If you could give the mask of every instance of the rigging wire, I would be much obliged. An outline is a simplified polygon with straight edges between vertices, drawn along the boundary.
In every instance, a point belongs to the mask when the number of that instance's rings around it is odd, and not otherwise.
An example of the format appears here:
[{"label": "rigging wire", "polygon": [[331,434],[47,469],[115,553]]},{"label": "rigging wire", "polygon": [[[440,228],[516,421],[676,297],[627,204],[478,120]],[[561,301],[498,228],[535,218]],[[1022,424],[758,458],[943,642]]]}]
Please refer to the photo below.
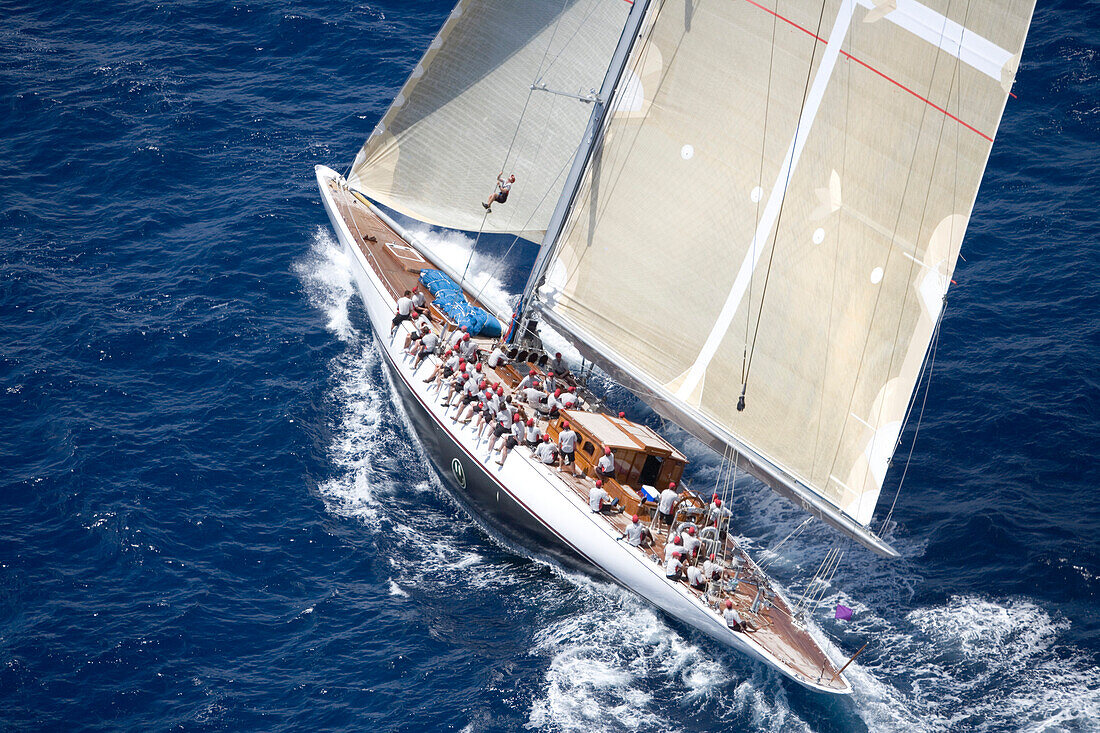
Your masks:
[{"label": "rigging wire", "polygon": [[[929,105],[925,105],[922,110],[921,119],[913,146],[908,170],[889,243],[883,271],[888,267],[905,205],[906,195],[913,177],[914,166],[928,114]],[[918,265],[924,266],[916,257],[920,236],[928,210],[928,201],[940,152],[943,135],[947,122],[946,115],[941,120],[940,128],[936,134],[936,146],[931,168],[932,173],[929,178],[919,221],[915,233],[912,245],[913,253],[908,253],[910,261],[906,282],[911,280],[914,267]],[[864,342],[854,384],[858,386],[871,338],[871,329],[868,329]],[[925,97],[930,98],[941,54],[936,54]],[[951,85],[948,90],[948,100],[954,90],[958,76],[960,60],[956,56],[951,78]],[[906,309],[902,307],[899,311],[898,319],[892,344],[897,344]],[[871,324],[877,312],[884,288],[879,288],[876,292],[874,304],[871,311]],[[949,13],[945,13],[940,32],[941,41],[945,38]],[[850,414],[857,390],[853,387],[847,411]],[[888,367],[888,375],[892,370],[897,349],[893,349]],[[882,413],[887,403],[884,399],[879,408],[877,424],[881,421]],[[830,471],[834,468],[839,455],[840,447],[838,443]],[[970,0],[967,0],[966,12],[964,16],[964,26],[969,17]],[[862,492],[857,503],[857,513],[866,493]],[[874,449],[874,441],[878,438],[877,434],[872,436],[871,451],[872,456]],[[895,442],[894,450],[900,440],[900,433]],[[871,468],[868,462],[867,472]]]},{"label": "rigging wire", "polygon": [[934,332],[930,353],[924,392],[910,448],[897,489],[889,510],[880,527],[880,534],[884,534],[888,526],[905,480],[916,443],[922,421],[926,403],[930,388],[932,372],[934,366],[942,320],[943,309],[941,309],[941,315],[937,322]]},{"label": "rigging wire", "polygon": [[[767,140],[768,121],[769,117],[775,46],[778,17],[778,0],[776,0],[776,12],[772,12],[772,19],[771,42],[769,48],[769,56],[768,77],[766,89],[759,168],[757,186],[763,182],[763,171]],[[748,338],[750,326],[752,295],[752,277],[747,284],[745,313],[746,320],[742,362],[741,377],[742,384],[746,385],[747,377],[746,365],[748,358]],[[751,241],[752,261],[756,261],[757,238],[755,230]],[[764,200],[763,188],[756,204],[756,221],[759,222],[761,205]],[[744,388],[739,404],[743,405]]]},{"label": "rigging wire", "polygon": [[[786,201],[788,188],[794,165],[793,154],[787,166],[786,178],[773,232],[771,249],[761,292],[759,307],[751,344],[748,348],[748,355],[744,365],[742,389],[737,405],[738,412],[744,410],[748,376],[750,372],[760,325],[762,320],[763,308],[775,253],[778,244],[779,232]],[[792,144],[792,152],[797,145],[798,135],[801,127],[802,117],[811,82],[814,62],[819,41],[826,2],[822,1],[817,28],[814,34],[814,44],[807,70],[803,96],[800,107],[799,120],[795,130],[795,138]]]}]

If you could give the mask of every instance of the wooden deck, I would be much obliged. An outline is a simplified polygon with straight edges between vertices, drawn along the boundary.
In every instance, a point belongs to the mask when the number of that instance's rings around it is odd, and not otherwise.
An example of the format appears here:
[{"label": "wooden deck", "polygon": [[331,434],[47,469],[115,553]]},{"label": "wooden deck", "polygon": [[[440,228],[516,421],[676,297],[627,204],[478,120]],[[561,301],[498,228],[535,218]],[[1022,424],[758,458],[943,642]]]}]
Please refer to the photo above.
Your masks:
[{"label": "wooden deck", "polygon": [[[737,576],[740,582],[734,593],[713,586],[707,595],[683,582],[683,586],[719,613],[726,599],[732,600],[741,616],[755,625],[757,630],[746,635],[750,642],[760,646],[806,677],[838,690],[846,687],[838,678],[829,683],[836,670],[819,646],[801,625],[792,618],[792,611],[778,593],[769,594],[770,608],[765,607],[755,615],[750,610],[759,585],[769,582],[749,556],[727,536],[723,553],[718,553],[724,560],[723,582],[735,576],[730,568],[732,558],[740,558],[741,566]],[[395,298],[417,285],[420,268],[435,268],[392,229],[365,206],[349,194],[337,193],[335,199],[339,209],[367,260]],[[594,481],[588,477],[578,477],[566,472],[557,472],[563,482],[574,490],[586,502]],[[653,528],[653,545],[642,550],[652,562],[664,563],[665,533]],[[486,375],[494,372],[507,393],[511,393],[516,380],[516,370],[507,367],[497,370],[484,366]],[[620,532],[624,531],[631,518],[624,514],[608,514],[604,517]],[[535,417],[541,434],[550,432],[549,422],[532,410],[523,417]],[[445,332],[448,327],[433,308],[433,322],[439,332]],[[528,449],[521,447],[512,452],[524,460],[533,460]],[[490,350],[494,343],[490,338],[474,338],[484,350]],[[589,397],[587,404],[600,404],[597,399]],[[424,289],[430,305],[432,294]],[[533,364],[519,365],[522,371]]]}]

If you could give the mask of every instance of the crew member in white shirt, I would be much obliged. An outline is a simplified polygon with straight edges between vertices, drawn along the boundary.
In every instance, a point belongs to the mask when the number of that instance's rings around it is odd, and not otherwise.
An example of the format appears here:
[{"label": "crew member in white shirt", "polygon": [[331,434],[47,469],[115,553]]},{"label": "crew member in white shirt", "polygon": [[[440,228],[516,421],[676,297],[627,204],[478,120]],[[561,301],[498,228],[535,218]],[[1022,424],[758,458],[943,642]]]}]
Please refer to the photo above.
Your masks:
[{"label": "crew member in white shirt", "polygon": [[562,423],[562,432],[559,433],[558,440],[558,446],[561,457],[561,468],[563,472],[568,468],[571,473],[575,473],[574,464],[575,461],[574,456],[577,438],[577,434],[571,429],[570,425],[567,421]]},{"label": "crew member in white shirt", "polygon": [[618,502],[617,498],[612,500],[603,487],[603,482],[597,479],[594,485],[590,490],[589,495],[589,501],[590,509],[595,513],[603,512],[614,509]]},{"label": "crew member in white shirt", "polygon": [[391,340],[400,324],[409,318],[414,309],[411,297],[411,291],[406,290],[403,295],[396,302],[396,312],[392,321],[391,334]]},{"label": "crew member in white shirt", "polygon": [[551,441],[549,434],[542,436],[542,442],[536,447],[535,452],[536,457],[545,465],[553,465],[557,462],[556,448],[555,444]]},{"label": "crew member in white shirt", "polygon": [[678,498],[675,482],[671,482],[665,490],[661,494],[659,498],[657,516],[660,522],[671,525],[673,518],[673,510]]},{"label": "crew member in white shirt", "polygon": [[603,454],[597,462],[596,470],[598,477],[606,481],[615,478],[615,469],[614,456],[610,447],[605,447]]},{"label": "crew member in white shirt", "polygon": [[689,565],[686,570],[687,580],[692,587],[699,590],[706,590],[707,581],[701,568],[696,565]]},{"label": "crew member in white shirt", "polygon": [[673,580],[682,580],[682,574],[683,564],[681,560],[681,553],[675,550],[667,560],[664,567],[666,578]]},{"label": "crew member in white shirt", "polygon": [[752,623],[743,619],[734,607],[732,600],[727,599],[725,603],[725,609],[723,613],[723,617],[728,627],[738,632],[747,633],[756,630]]},{"label": "crew member in white shirt", "polygon": [[685,552],[691,559],[696,556],[701,545],[701,541],[696,535],[696,528],[690,524],[682,533],[683,543]]},{"label": "crew member in white shirt", "polygon": [[649,531],[640,521],[639,515],[634,514],[631,519],[631,523],[627,527],[623,534],[629,545],[640,548],[644,540],[648,539]]}]

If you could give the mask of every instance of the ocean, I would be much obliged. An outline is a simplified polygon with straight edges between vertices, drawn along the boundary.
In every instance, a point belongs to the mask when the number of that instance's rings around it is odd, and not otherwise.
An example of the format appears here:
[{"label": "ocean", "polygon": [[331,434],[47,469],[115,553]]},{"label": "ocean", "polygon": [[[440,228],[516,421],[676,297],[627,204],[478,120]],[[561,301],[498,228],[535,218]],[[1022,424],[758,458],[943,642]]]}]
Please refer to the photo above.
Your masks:
[{"label": "ocean", "polygon": [[[387,385],[378,350],[316,192],[313,165],[345,169],[450,10],[448,2],[350,0],[62,4],[5,1],[0,29],[0,166],[4,204],[0,218],[0,730],[741,731],[1100,731],[1100,368],[1100,4],[1040,2],[950,293],[927,403],[890,538],[904,557],[887,562],[851,544],[815,620],[840,660],[869,643],[848,672],[856,692],[842,700],[809,693],[608,584],[540,562],[501,544],[460,510],[432,472]],[[733,505],[740,531],[761,552],[797,528],[804,515],[759,485],[744,483]],[[781,548],[770,571],[799,594],[838,535],[813,523]],[[505,259],[494,238],[479,248],[473,266],[503,296],[521,288],[533,245]],[[675,431],[686,447],[696,481],[714,480],[720,458]],[[464,234],[425,231],[449,256],[462,261],[473,240]],[[829,618],[836,602],[856,610],[850,623]],[[629,394],[612,387],[612,398],[645,415]]]}]

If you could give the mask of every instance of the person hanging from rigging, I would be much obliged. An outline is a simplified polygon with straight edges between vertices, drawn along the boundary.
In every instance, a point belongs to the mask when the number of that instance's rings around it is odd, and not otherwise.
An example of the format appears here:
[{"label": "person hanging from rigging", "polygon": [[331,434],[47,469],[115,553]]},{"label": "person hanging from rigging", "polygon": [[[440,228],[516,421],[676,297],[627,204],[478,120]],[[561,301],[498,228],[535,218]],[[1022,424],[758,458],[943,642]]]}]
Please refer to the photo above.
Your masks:
[{"label": "person hanging from rigging", "polygon": [[487,202],[482,204],[484,209],[490,214],[492,210],[490,206],[494,203],[498,203],[502,204],[506,202],[512,185],[516,179],[515,175],[510,175],[506,182],[503,177],[503,170],[498,174],[497,181],[497,190],[488,198]]}]

